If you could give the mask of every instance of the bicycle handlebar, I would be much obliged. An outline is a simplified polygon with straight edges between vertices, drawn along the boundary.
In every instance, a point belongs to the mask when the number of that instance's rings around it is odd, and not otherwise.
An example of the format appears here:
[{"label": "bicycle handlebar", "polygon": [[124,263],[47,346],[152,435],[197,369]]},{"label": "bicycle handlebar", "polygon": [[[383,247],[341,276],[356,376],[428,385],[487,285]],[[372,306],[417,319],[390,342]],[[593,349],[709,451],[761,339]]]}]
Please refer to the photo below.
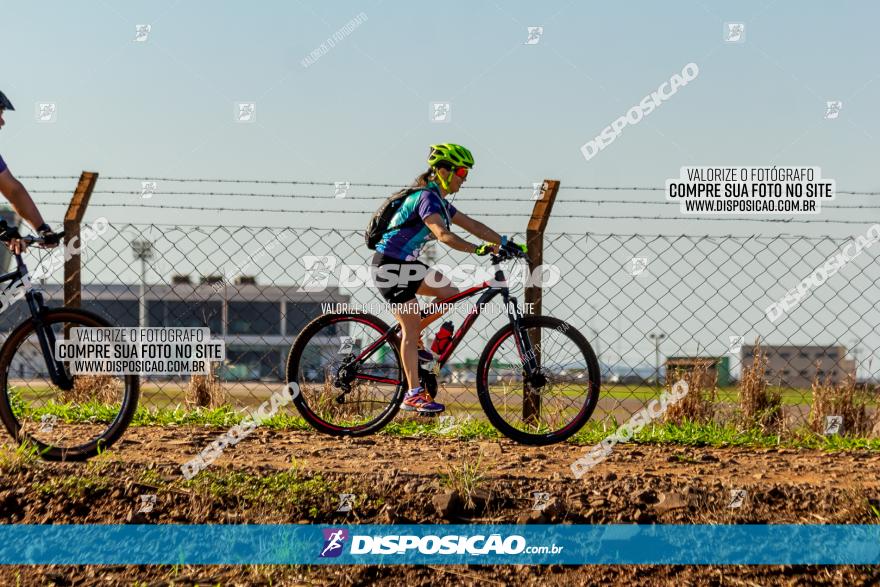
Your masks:
[{"label": "bicycle handlebar", "polygon": [[[38,244],[45,244],[45,238],[31,235],[23,236],[11,236],[7,233],[5,233],[0,235],[0,242],[10,242],[11,240],[18,239],[29,245]],[[59,240],[63,238],[65,233],[63,230],[62,232],[56,233]]]},{"label": "bicycle handlebar", "polygon": [[499,252],[491,255],[492,262],[493,264],[513,258],[518,258],[529,259],[528,254],[521,249],[519,245],[510,240],[508,240],[504,245],[500,247]]}]

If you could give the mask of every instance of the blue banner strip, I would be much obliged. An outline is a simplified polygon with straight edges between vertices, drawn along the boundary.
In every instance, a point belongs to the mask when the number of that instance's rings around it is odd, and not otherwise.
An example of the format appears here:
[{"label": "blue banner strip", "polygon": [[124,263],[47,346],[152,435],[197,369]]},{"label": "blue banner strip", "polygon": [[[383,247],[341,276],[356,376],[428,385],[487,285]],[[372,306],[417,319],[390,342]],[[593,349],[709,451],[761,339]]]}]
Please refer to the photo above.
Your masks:
[{"label": "blue banner strip", "polygon": [[0,564],[311,564],[744,564],[749,565],[810,564],[880,564],[880,525],[339,525],[0,525]]}]

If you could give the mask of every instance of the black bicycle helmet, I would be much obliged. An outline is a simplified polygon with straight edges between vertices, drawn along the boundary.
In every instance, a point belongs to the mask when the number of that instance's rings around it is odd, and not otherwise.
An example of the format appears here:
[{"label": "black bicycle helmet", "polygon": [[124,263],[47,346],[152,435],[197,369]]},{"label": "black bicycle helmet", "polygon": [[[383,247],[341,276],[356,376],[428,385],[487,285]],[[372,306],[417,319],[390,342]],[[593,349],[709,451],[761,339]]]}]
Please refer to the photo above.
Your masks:
[{"label": "black bicycle helmet", "polygon": [[15,110],[12,104],[6,96],[1,90],[0,92],[0,110],[8,110],[13,111]]}]

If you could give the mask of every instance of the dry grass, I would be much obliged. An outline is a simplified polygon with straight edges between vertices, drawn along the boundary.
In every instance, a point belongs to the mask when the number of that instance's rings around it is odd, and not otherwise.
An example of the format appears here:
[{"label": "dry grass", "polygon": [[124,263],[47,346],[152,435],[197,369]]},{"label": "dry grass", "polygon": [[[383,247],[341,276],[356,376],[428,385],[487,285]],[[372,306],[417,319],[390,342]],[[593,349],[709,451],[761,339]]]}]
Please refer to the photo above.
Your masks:
[{"label": "dry grass", "polygon": [[780,391],[770,392],[765,378],[767,363],[766,354],[761,353],[759,341],[756,341],[753,361],[751,366],[743,364],[740,388],[741,424],[748,429],[756,427],[765,433],[781,433],[784,420],[782,410],[782,395]]},{"label": "dry grass", "polygon": [[669,406],[664,417],[665,422],[680,424],[685,421],[705,423],[713,420],[716,408],[715,404],[717,395],[717,373],[713,375],[709,373],[708,366],[700,364],[689,370],[676,369],[672,377],[666,376],[666,391],[671,394],[673,385],[682,379],[688,384],[688,393],[681,399]]},{"label": "dry grass", "polygon": [[221,387],[220,382],[215,373],[215,365],[217,364],[212,362],[210,370],[207,374],[193,374],[186,391],[185,402],[188,407],[201,407],[210,409],[222,406],[225,402]]},{"label": "dry grass", "polygon": [[124,379],[119,376],[104,374],[96,374],[92,375],[74,375],[74,384],[71,390],[59,392],[59,400],[64,403],[77,404],[83,404],[95,401],[107,405],[120,405],[124,396]]},{"label": "dry grass", "polygon": [[856,385],[855,374],[848,374],[844,381],[836,383],[831,382],[828,376],[821,382],[817,376],[812,382],[812,403],[808,419],[808,425],[811,430],[818,434],[825,434],[827,416],[843,416],[843,422],[840,434],[848,436],[862,436],[871,430],[871,422],[867,410],[870,395],[865,387]]}]

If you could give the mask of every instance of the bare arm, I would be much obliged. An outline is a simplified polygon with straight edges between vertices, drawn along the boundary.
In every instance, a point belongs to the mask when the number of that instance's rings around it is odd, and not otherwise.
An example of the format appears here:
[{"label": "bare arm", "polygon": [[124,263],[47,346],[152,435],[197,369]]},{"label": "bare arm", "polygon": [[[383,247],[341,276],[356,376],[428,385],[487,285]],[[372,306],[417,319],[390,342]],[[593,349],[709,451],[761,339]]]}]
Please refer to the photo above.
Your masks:
[{"label": "bare arm", "polygon": [[35,229],[45,222],[27,190],[20,181],[15,178],[8,169],[0,173],[0,192],[5,196],[12,206],[15,211],[23,218]]},{"label": "bare arm", "polygon": [[470,233],[488,242],[501,244],[501,236],[486,225],[468,216],[461,211],[457,211],[452,219],[452,223],[466,230]]},{"label": "bare arm", "polygon": [[[429,230],[436,236],[437,240],[453,249],[470,253],[474,252],[477,245],[472,244],[451,232],[447,229],[443,220],[439,213],[433,213],[426,217],[424,221]],[[462,213],[458,212],[455,216],[456,218]]]}]

